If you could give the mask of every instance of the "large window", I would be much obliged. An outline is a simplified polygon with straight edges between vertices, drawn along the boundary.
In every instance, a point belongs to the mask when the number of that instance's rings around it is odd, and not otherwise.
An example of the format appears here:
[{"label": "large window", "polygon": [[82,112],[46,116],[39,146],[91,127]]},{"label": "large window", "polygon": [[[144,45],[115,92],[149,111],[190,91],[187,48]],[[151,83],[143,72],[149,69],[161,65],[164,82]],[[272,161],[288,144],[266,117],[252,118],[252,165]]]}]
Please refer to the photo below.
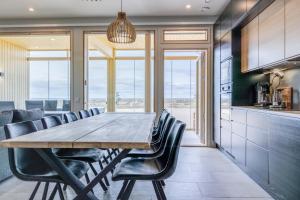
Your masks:
[{"label": "large window", "polygon": [[117,60],[116,63],[116,111],[119,112],[123,111],[128,112],[144,112],[145,102],[144,98],[145,96],[145,60]]},{"label": "large window", "polygon": [[130,44],[120,44],[110,43],[107,39],[106,34],[100,33],[94,33],[86,34],[87,40],[87,55],[86,78],[87,85],[85,97],[86,97],[85,102],[87,108],[98,107],[103,107],[110,112],[136,112],[153,111],[153,80],[154,38],[153,33],[148,32],[138,33],[135,42]]},{"label": "large window", "polygon": [[39,51],[35,50],[30,52],[29,63],[29,98],[32,100],[57,100],[58,104],[57,108],[63,108],[63,103],[70,100],[70,70],[69,51]]},{"label": "large window", "polygon": [[89,108],[98,107],[102,107],[107,108],[107,60],[103,59],[104,60],[89,60],[88,77],[88,106]]}]

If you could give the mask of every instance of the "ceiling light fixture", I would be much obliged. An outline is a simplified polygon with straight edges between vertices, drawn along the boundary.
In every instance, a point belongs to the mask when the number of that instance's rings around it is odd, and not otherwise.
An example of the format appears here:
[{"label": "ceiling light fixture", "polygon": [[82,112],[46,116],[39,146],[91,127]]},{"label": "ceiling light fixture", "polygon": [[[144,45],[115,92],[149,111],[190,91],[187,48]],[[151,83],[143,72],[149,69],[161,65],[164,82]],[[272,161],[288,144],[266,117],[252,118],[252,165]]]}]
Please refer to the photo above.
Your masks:
[{"label": "ceiling light fixture", "polygon": [[188,4],[184,7],[187,9],[191,9],[191,5],[189,4]]},{"label": "ceiling light fixture", "polygon": [[135,42],[136,38],[136,32],[134,27],[130,21],[128,20],[125,12],[123,12],[123,5],[122,0],[121,1],[121,12],[118,12],[118,15],[116,19],[108,26],[107,31],[107,38],[110,42],[115,43],[131,43]]},{"label": "ceiling light fixture", "polygon": [[54,38],[49,39],[52,41],[53,41],[57,40]]},{"label": "ceiling light fixture", "polygon": [[29,7],[28,10],[30,12],[34,12],[36,10],[32,7]]}]

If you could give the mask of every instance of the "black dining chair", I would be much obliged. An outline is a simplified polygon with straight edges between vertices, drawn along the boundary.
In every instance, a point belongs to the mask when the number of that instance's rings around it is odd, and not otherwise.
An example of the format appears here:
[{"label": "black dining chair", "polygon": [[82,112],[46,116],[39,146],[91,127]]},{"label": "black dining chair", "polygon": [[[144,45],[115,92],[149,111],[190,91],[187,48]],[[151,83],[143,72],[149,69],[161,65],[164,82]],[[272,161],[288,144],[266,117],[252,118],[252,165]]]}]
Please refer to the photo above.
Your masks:
[{"label": "black dining chair", "polygon": [[162,111],[158,121],[157,126],[153,127],[152,140],[153,143],[157,143],[161,139],[162,135],[161,136],[162,130],[167,120],[170,115],[170,114],[166,109],[162,109],[164,110]]},{"label": "black dining chair", "polygon": [[15,109],[15,106],[14,101],[0,101],[0,112],[5,111],[10,111]]},{"label": "black dining chair", "polygon": [[80,119],[82,119],[87,118],[92,116],[90,112],[87,110],[80,110],[79,113]]},{"label": "black dining chair", "polygon": [[65,122],[68,123],[75,121],[79,120],[78,119],[78,118],[75,112],[68,112],[70,113],[66,113],[63,115],[64,119]]},{"label": "black dining chair", "polygon": [[170,130],[175,120],[176,119],[172,116],[169,116],[163,128],[162,133],[162,138],[160,142],[155,144],[151,144],[151,149],[147,150],[143,149],[133,149],[128,153],[127,157],[138,158],[156,158],[160,156],[164,153],[166,146],[166,142],[168,137],[170,133]]},{"label": "black dining chair", "polygon": [[122,160],[120,164],[119,163],[113,173],[112,180],[117,181],[124,180],[123,185],[117,199],[128,200],[131,193],[134,185],[137,180],[148,181],[152,181],[153,186],[158,200],[167,200],[162,185],[162,181],[170,177],[175,171],[177,164],[178,157],[182,136],[184,132],[186,125],[180,121],[175,121],[170,131],[168,138],[166,142],[166,147],[164,153],[160,156],[156,158],[152,159],[144,158],[129,158]]},{"label": "black dining chair", "polygon": [[90,112],[92,115],[93,116],[95,116],[101,114],[100,110],[97,108],[92,108],[91,107]]},{"label": "black dining chair", "polygon": [[26,110],[39,109],[44,110],[44,104],[43,100],[26,100],[25,103]]},{"label": "black dining chair", "polygon": [[70,111],[71,109],[71,107],[70,100],[63,100],[62,111]]},{"label": "black dining chair", "polygon": [[[71,159],[83,161],[88,163],[90,167],[94,174],[94,175],[98,175],[97,171],[93,165],[93,163],[99,163],[99,164],[101,171],[104,167],[102,163],[102,158],[108,165],[108,160],[107,160],[103,151],[102,150],[93,148],[94,149],[75,149],[61,148],[59,149],[53,149],[53,152],[60,158],[67,159]],[[61,120],[58,116],[48,116],[41,119],[44,126],[45,130],[46,129],[58,126],[63,124]],[[104,191],[107,191],[107,187],[105,185],[101,180],[99,183]],[[104,180],[107,186],[109,186],[110,185],[107,177],[105,176]],[[69,123],[71,122],[70,120]]]},{"label": "black dining chair", "polygon": [[58,101],[56,100],[45,100],[44,110],[47,111],[57,111],[57,107]]},{"label": "black dining chair", "polygon": [[[36,186],[31,194],[29,199],[33,200],[41,184],[41,183],[45,183],[42,200],[47,199],[48,189],[50,183],[55,183],[55,187],[51,193],[49,199],[53,199],[58,191],[60,199],[64,200],[62,189],[60,184],[64,182],[60,175],[49,166],[40,156],[35,150],[28,148],[9,148],[8,151],[10,169],[15,176],[21,180],[26,181],[32,181],[37,182]],[[21,122],[12,124],[8,124],[4,126],[5,131],[6,139],[9,139],[28,134],[37,131],[36,127],[32,121]],[[86,163],[81,161],[73,160],[62,159],[63,162],[70,171],[79,179],[88,174],[89,167]],[[52,151],[49,149],[50,153]]]}]

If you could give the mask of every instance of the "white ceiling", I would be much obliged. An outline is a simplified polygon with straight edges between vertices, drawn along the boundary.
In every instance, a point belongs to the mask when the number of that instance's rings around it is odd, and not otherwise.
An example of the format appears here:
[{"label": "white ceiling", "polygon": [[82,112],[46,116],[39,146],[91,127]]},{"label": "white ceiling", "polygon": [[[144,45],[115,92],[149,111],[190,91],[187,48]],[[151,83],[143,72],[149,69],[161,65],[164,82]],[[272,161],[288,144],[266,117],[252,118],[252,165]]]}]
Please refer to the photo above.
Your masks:
[{"label": "white ceiling", "polygon": [[[0,0],[0,19],[41,18],[61,18],[84,17],[102,17],[115,16],[120,9],[120,0],[42,0]],[[206,3],[207,0],[123,0],[123,10],[127,12],[131,16],[212,16],[219,15],[222,10],[223,10],[230,0],[210,0]],[[191,9],[186,9],[184,5],[191,4]],[[32,7],[36,10],[33,12],[29,12],[28,9]],[[208,7],[211,9],[203,9],[203,7]]]}]

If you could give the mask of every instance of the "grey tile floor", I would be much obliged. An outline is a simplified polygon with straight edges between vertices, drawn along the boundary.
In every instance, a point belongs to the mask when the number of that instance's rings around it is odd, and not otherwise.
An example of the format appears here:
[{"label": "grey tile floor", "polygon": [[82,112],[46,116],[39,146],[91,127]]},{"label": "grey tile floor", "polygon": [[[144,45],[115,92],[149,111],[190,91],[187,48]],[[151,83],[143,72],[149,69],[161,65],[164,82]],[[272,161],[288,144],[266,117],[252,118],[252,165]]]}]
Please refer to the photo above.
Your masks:
[{"label": "grey tile floor", "polygon": [[[201,147],[181,147],[179,162],[175,174],[166,181],[165,192],[169,200],[271,200],[272,198],[259,186],[220,152],[217,149]],[[28,198],[34,187],[34,183],[24,182],[15,178],[11,178],[0,184],[0,200],[24,200]],[[156,198],[151,182],[137,182],[130,198],[132,200],[155,200]],[[111,185],[106,193],[102,192],[99,186],[95,186],[94,190],[99,199],[110,200],[115,199],[120,189],[122,182],[111,182]],[[74,196],[74,192],[69,188],[64,194],[67,199],[72,199]],[[42,193],[42,188],[35,199],[40,200]],[[56,199],[59,199],[57,194]]]}]

